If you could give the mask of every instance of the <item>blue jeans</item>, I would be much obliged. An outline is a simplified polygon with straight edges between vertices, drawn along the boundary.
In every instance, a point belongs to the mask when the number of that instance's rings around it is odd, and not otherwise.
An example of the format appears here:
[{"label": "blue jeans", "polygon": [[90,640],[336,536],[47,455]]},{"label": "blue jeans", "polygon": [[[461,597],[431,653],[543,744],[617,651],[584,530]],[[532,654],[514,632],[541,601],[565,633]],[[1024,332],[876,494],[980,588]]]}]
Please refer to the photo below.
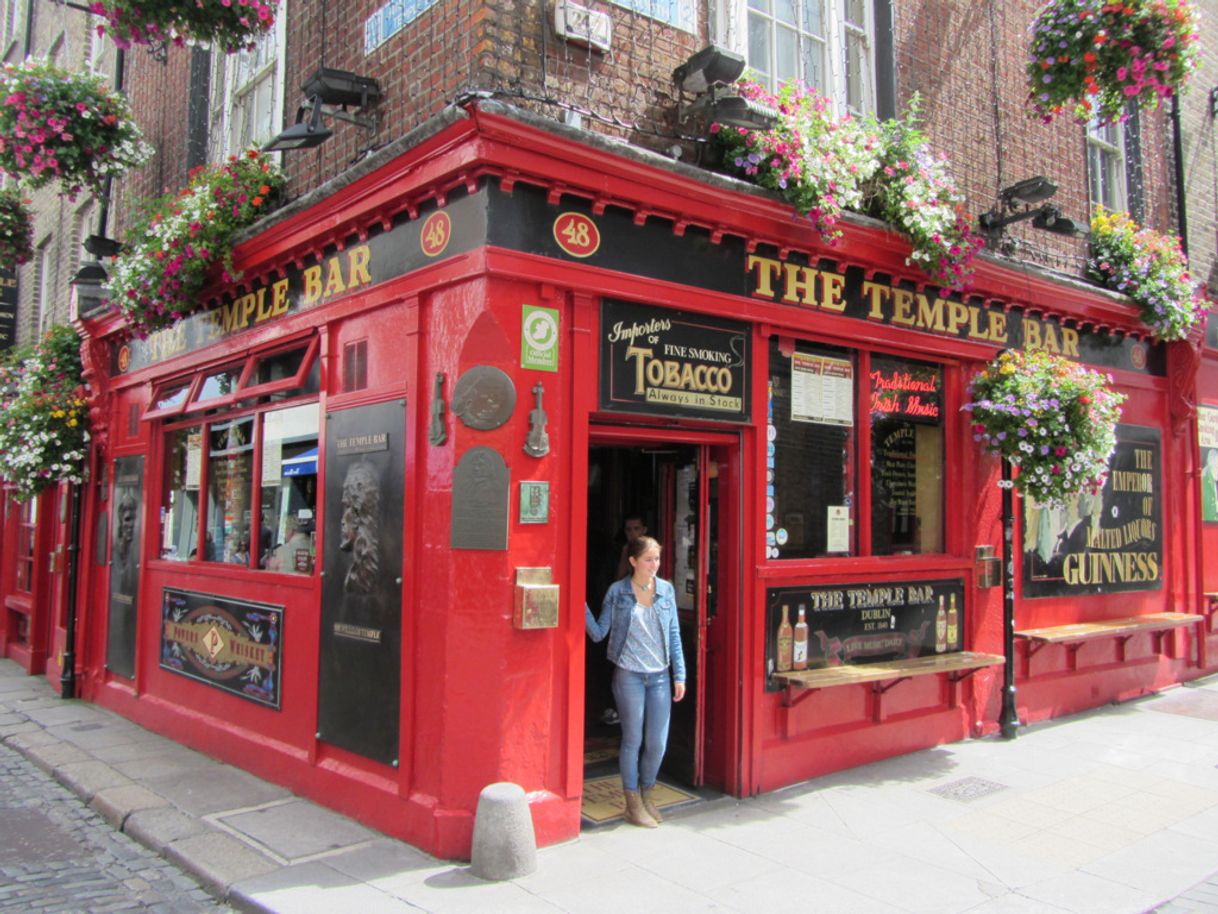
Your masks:
[{"label": "blue jeans", "polygon": [[672,692],[668,670],[655,673],[637,673],[616,666],[612,684],[613,694],[621,720],[620,771],[624,789],[632,791],[649,788],[655,785],[666,747],[671,713]]}]

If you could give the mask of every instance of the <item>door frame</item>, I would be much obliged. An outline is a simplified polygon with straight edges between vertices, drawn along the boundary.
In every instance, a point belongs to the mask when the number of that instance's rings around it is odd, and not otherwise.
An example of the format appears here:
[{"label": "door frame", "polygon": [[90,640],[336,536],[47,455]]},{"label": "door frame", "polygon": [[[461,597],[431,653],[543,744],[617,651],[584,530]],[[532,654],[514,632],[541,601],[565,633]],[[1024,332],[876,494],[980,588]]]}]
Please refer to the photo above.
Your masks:
[{"label": "door frame", "polygon": [[[676,426],[661,427],[589,422],[585,453],[596,447],[634,447],[652,445],[703,447],[699,477],[699,502],[707,504],[708,481],[704,466],[714,450],[726,451],[730,455],[733,475],[739,480],[744,443],[744,429],[717,431]],[[745,617],[741,573],[744,556],[742,505],[734,504],[725,512],[724,495],[732,489],[721,485],[718,527],[720,531],[718,564],[719,582],[730,582],[730,586],[717,587],[718,616],[728,628],[721,634],[723,658],[716,670],[721,675],[732,668],[739,670],[743,648],[742,629]],[[722,707],[716,707],[717,728],[720,735],[718,751],[723,755],[709,767],[716,772],[725,792],[739,792],[743,747],[741,720],[743,696],[742,679],[738,674],[722,693]],[[705,749],[707,744],[706,711],[709,703],[705,669],[699,669],[698,744],[695,748],[700,779],[704,779],[707,768]],[[705,566],[709,559],[710,532],[706,529],[699,538],[699,561]],[[700,607],[706,608],[704,581],[700,588]],[[729,601],[735,605],[734,613],[723,612]],[[583,525],[586,546],[587,519],[585,515]]]}]

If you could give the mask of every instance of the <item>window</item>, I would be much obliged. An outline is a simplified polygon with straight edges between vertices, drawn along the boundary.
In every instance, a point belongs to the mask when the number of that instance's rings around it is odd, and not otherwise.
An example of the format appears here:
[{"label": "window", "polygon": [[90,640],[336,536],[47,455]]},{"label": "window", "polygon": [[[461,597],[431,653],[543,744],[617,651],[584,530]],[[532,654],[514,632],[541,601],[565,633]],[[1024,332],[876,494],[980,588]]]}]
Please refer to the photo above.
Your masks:
[{"label": "window", "polygon": [[839,109],[860,113],[877,111],[876,69],[877,7],[889,8],[887,2],[872,0],[719,0],[715,9],[717,41],[744,54],[752,73],[773,92],[790,79],[797,79],[830,97]]},{"label": "window", "polygon": [[212,54],[213,71],[210,82],[211,98],[211,157],[214,162],[253,145],[260,145],[278,133],[281,127],[283,103],[283,68],[280,64],[284,42],[285,12],[281,4],[274,27],[261,36],[253,49],[230,54]]},{"label": "window", "polygon": [[54,272],[51,240],[47,239],[38,249],[36,254],[37,270],[37,293],[34,332],[39,339],[53,323],[52,311]]},{"label": "window", "polygon": [[193,375],[166,380],[156,385],[144,419],[165,418],[207,410],[213,411],[239,402],[247,406],[318,393],[320,386],[320,367],[316,358],[320,339],[315,336],[309,340],[296,343],[286,348],[251,355],[243,360],[215,369],[204,369]]},{"label": "window", "polygon": [[205,561],[298,574],[311,574],[314,569],[319,420],[319,406],[312,402],[193,424],[169,430],[165,435],[166,475],[161,504],[161,559],[173,561]]},{"label": "window", "polygon": [[1110,211],[1125,211],[1127,207],[1127,188],[1124,127],[1121,123],[1101,125],[1092,122],[1087,129],[1087,158],[1090,198],[1093,205],[1101,205]]},{"label": "window", "polygon": [[[769,407],[766,497],[767,516],[766,553],[768,558],[811,558],[832,556],[922,554],[945,551],[944,418],[944,379],[941,365],[777,337],[771,344],[769,356]],[[866,423],[857,422],[860,386],[865,392]],[[857,529],[865,516],[865,530]]]}]

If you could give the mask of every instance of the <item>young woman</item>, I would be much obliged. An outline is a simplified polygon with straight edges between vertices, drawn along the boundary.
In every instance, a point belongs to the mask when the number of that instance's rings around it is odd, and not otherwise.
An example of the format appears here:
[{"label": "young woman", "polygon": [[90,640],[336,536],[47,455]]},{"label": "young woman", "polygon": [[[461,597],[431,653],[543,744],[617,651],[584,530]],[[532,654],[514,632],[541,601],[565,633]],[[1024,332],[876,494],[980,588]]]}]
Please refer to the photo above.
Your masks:
[{"label": "young woman", "polygon": [[622,733],[619,763],[626,803],[625,820],[640,827],[654,828],[663,820],[652,796],[666,747],[672,701],[681,701],[685,693],[685,670],[673,584],[657,577],[660,561],[660,544],[651,537],[641,536],[628,544],[627,556],[632,572],[609,587],[598,619],[586,606],[586,631],[595,642],[609,635],[608,658],[614,665],[613,692],[621,722]]}]

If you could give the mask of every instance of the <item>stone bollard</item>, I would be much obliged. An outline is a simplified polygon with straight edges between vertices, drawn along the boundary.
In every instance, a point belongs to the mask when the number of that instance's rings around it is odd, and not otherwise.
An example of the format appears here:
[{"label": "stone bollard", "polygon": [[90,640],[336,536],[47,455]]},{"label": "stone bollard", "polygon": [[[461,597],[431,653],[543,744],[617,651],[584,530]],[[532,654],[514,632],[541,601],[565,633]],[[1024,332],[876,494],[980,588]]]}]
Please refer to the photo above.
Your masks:
[{"label": "stone bollard", "polygon": [[520,786],[509,782],[501,782],[488,785],[481,791],[475,817],[471,856],[471,873],[485,880],[501,881],[527,875],[535,870],[537,865],[536,842],[532,819],[524,791]]}]

